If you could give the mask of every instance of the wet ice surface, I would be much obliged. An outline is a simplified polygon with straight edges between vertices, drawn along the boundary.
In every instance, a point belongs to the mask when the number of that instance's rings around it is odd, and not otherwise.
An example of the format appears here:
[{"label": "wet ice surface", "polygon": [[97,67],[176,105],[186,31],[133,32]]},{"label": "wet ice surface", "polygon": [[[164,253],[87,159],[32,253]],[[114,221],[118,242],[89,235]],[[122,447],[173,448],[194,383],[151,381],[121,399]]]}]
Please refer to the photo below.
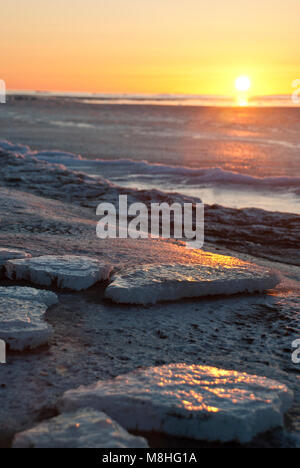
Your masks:
[{"label": "wet ice surface", "polygon": [[45,304],[49,307],[53,305],[58,303],[58,298],[56,294],[50,291],[37,289],[28,287],[11,286],[9,287],[0,287],[0,298],[4,298],[8,297],[17,299],[36,302]]},{"label": "wet ice surface", "polygon": [[82,256],[69,256],[42,256],[29,259],[13,260],[8,261],[5,265],[5,272],[7,277],[11,279],[22,280],[26,280],[41,285],[49,286],[54,285],[60,288],[65,288],[79,291],[91,287],[97,282],[103,280],[107,280],[113,267],[102,263],[99,260]]},{"label": "wet ice surface", "polygon": [[177,300],[179,299],[215,295],[231,295],[244,292],[250,293],[263,291],[274,288],[281,280],[277,274],[256,265],[244,264],[230,266],[225,262],[210,267],[202,264],[189,265],[185,264],[170,264],[146,265],[128,270],[123,270],[112,278],[112,282],[105,291],[105,297],[118,303],[141,304],[154,304],[159,301]]},{"label": "wet ice surface", "polygon": [[53,333],[53,328],[45,322],[44,317],[48,307],[45,304],[21,299],[16,299],[9,297],[0,297],[0,339],[4,340],[9,346],[11,350],[23,351],[23,349],[30,348],[32,349],[48,343]]},{"label": "wet ice surface", "polygon": [[89,409],[84,409],[74,413],[64,414],[51,419],[42,423],[27,431],[16,435],[13,442],[13,448],[148,448],[146,440],[140,437],[135,437],[130,434],[103,412],[96,411]]},{"label": "wet ice surface", "polygon": [[71,411],[75,409],[87,407],[104,411],[129,430],[138,430],[146,432],[158,432],[179,437],[186,437],[191,439],[226,442],[236,440],[240,442],[249,442],[258,434],[283,425],[283,415],[291,406],[294,394],[284,385],[272,380],[248,374],[206,366],[179,364],[173,364],[164,366],[142,369],[120,376],[113,380],[101,381],[89,387],[82,386],[77,389],[66,392],[59,404],[61,411]]}]

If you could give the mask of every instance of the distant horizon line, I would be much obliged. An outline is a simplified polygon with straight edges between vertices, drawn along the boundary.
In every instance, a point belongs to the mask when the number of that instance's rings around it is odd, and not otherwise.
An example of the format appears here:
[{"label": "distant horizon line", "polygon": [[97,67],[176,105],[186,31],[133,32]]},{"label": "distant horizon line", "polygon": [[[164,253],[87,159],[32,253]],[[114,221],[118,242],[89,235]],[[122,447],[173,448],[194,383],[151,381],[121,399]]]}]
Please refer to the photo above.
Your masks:
[{"label": "distant horizon line", "polygon": [[[29,89],[7,89],[7,94],[10,95],[23,95],[31,94],[61,96],[95,97],[111,98],[118,97],[127,97],[139,99],[146,98],[166,99],[175,97],[181,99],[196,99],[200,98],[205,99],[222,99],[233,100],[237,97],[233,95],[211,94],[179,93],[148,93],[126,92],[99,92],[77,91],[68,91]],[[282,99],[291,98],[291,94],[268,94],[264,95],[253,95],[248,96],[248,100],[263,99]]]},{"label": "distant horizon line", "polygon": [[179,94],[163,93],[157,94],[135,93],[108,93],[86,92],[45,91],[39,90],[8,90],[7,95],[26,99],[26,97],[56,98],[67,99],[75,101],[77,100],[84,104],[103,105],[141,105],[185,107],[235,107],[239,108],[270,107],[300,108],[300,99],[293,102],[292,95],[287,94],[277,95],[272,95],[250,96],[246,94],[231,96],[210,94]]}]

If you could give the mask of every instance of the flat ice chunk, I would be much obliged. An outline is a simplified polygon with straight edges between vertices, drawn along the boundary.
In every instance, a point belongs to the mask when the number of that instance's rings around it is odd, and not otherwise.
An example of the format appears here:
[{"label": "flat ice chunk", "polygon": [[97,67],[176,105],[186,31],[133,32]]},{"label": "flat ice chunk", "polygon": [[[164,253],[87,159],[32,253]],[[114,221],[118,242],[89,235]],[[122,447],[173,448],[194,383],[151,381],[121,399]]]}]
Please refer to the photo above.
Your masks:
[{"label": "flat ice chunk", "polygon": [[44,321],[44,316],[48,307],[44,304],[32,301],[27,301],[19,299],[14,299],[10,297],[0,297],[0,339],[4,340],[10,347],[10,349],[20,351],[27,348],[35,348],[48,342],[53,333],[52,327]]},{"label": "flat ice chunk", "polygon": [[7,260],[14,259],[28,258],[32,256],[30,254],[20,250],[7,248],[0,248],[0,270],[2,269]]},{"label": "flat ice chunk", "polygon": [[67,391],[59,402],[60,410],[69,411],[82,407],[88,407],[104,411],[128,430],[154,431],[170,435],[210,441],[227,441],[236,440],[244,443],[249,441],[258,434],[283,424],[283,414],[292,405],[293,395],[284,384],[266,378],[233,371],[198,365],[172,364],[159,367],[153,367],[138,370],[111,380],[101,381],[91,386]]},{"label": "flat ice chunk", "polygon": [[56,294],[50,291],[35,289],[36,288],[25,287],[13,286],[11,287],[0,287],[0,298],[8,297],[23,300],[36,302],[44,304],[49,307],[58,303],[58,298]]},{"label": "flat ice chunk", "polygon": [[27,280],[36,284],[48,286],[53,285],[59,288],[66,288],[79,291],[90,287],[99,281],[108,279],[112,269],[112,267],[98,260],[87,257],[66,255],[67,256],[42,256],[29,259],[13,260],[8,261],[5,266],[7,277],[11,279]]},{"label": "flat ice chunk", "polygon": [[74,413],[70,413],[64,414],[44,422],[33,428],[16,435],[13,442],[13,448],[115,448],[147,448],[148,445],[145,439],[131,435],[117,423],[104,413],[89,409],[84,409]]},{"label": "flat ice chunk", "polygon": [[226,263],[214,266],[209,266],[201,264],[161,264],[147,265],[122,271],[114,275],[111,283],[105,291],[105,297],[118,303],[141,304],[153,304],[159,301],[166,301],[213,295],[230,295],[245,292],[249,293],[262,291],[273,288],[280,280],[277,274],[255,265],[242,262],[238,265],[231,266]]}]

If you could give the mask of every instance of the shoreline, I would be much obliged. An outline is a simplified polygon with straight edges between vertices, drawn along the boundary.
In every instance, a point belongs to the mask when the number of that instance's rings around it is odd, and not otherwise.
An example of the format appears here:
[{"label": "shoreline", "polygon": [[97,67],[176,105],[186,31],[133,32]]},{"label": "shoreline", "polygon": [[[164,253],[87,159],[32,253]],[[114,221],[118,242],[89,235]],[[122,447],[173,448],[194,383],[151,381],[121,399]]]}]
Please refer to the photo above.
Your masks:
[{"label": "shoreline", "polygon": [[[47,313],[47,322],[54,327],[54,335],[49,346],[32,351],[8,353],[8,366],[1,369],[0,394],[0,411],[2,426],[0,437],[1,445],[8,446],[14,433],[31,427],[39,421],[48,419],[56,414],[56,402],[64,391],[89,383],[123,374],[136,368],[179,362],[211,365],[266,376],[287,384],[295,393],[295,402],[286,419],[286,429],[299,436],[300,395],[298,382],[300,369],[290,361],[290,343],[297,338],[297,311],[299,307],[299,267],[242,254],[211,244],[205,244],[205,250],[219,255],[224,254],[280,270],[284,278],[281,284],[267,294],[238,295],[230,297],[223,296],[161,303],[151,306],[133,306],[117,305],[103,299],[104,285],[98,284],[86,291],[77,293],[52,289],[59,295],[59,304],[52,307]],[[92,208],[35,195],[11,188],[1,188],[0,195],[2,200],[0,246],[21,248],[36,256],[46,254],[73,254],[94,256],[110,262],[119,269],[134,265],[179,261],[191,264],[199,262],[199,252],[188,252],[183,243],[160,239],[135,241],[122,239],[99,241],[94,232],[96,221]],[[259,446],[287,446],[291,436],[282,431],[259,436],[253,443]],[[166,437],[161,439],[161,443],[189,446],[199,446],[198,442]],[[14,281],[2,281],[1,285],[30,284]],[[149,439],[154,447],[159,441],[153,433]],[[14,215],[8,224],[8,216],[12,211]]]}]

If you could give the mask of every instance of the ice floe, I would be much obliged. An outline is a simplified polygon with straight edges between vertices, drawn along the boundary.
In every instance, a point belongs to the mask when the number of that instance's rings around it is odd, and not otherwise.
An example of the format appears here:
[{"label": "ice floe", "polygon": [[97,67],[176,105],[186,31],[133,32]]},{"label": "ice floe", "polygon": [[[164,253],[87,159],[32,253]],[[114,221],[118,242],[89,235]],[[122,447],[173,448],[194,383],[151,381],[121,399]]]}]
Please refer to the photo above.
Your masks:
[{"label": "ice floe", "polygon": [[20,250],[16,249],[4,248],[0,248],[0,275],[1,277],[2,270],[7,260],[13,259],[17,259],[28,258],[32,256],[30,254]]},{"label": "ice floe", "polygon": [[27,348],[35,348],[47,343],[53,334],[53,330],[51,326],[44,321],[44,316],[47,310],[47,304],[9,297],[0,297],[0,339],[4,340],[9,345],[10,349],[20,351]]},{"label": "ice floe", "polygon": [[283,415],[292,404],[293,394],[285,385],[267,378],[240,372],[199,365],[173,364],[137,370],[111,380],[101,381],[91,386],[67,391],[59,402],[59,408],[63,411],[74,411],[75,409],[87,407],[103,411],[128,430],[153,431],[170,435],[191,438],[199,440],[220,441],[224,442],[234,440],[244,443],[250,441],[258,434],[283,425]]},{"label": "ice floe", "polygon": [[112,269],[112,267],[96,259],[80,256],[67,255],[65,256],[44,256],[28,259],[12,260],[7,262],[5,266],[7,277],[11,279],[26,280],[36,284],[47,286],[56,286],[59,288],[65,288],[80,291],[90,287],[99,281],[108,279]]},{"label": "ice floe", "polygon": [[114,275],[111,284],[106,288],[105,297],[119,303],[142,304],[155,303],[159,301],[177,300],[183,298],[188,298],[215,295],[231,295],[244,292],[250,293],[259,292],[273,288],[281,280],[276,273],[252,264],[244,263],[237,265],[230,265],[225,263],[214,266],[209,266],[201,264],[169,264],[147,265],[122,271]]},{"label": "ice floe", "polygon": [[117,423],[104,413],[89,409],[83,409],[75,413],[66,413],[44,422],[33,428],[16,435],[13,442],[13,448],[147,448],[148,445],[145,439],[131,435]]},{"label": "ice floe", "polygon": [[0,298],[8,298],[6,297],[22,300],[36,302],[44,304],[49,307],[58,303],[58,298],[56,294],[50,291],[35,289],[36,288],[25,287],[14,286],[10,287],[0,287]]}]

